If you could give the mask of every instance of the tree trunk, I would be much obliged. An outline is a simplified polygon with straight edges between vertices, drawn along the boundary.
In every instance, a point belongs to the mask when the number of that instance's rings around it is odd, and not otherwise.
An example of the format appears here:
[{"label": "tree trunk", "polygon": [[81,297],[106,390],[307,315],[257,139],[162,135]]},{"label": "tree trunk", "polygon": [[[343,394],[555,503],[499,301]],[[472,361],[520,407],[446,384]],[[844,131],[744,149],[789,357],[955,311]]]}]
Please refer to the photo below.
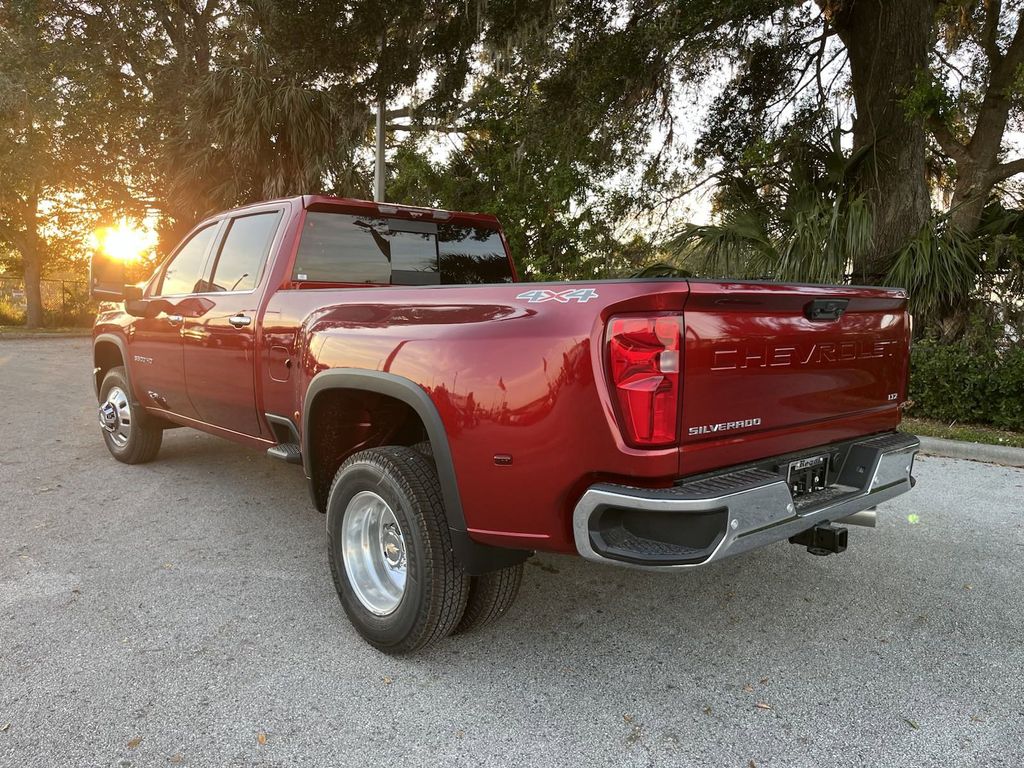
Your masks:
[{"label": "tree trunk", "polygon": [[966,234],[973,234],[980,224],[984,209],[990,198],[995,185],[1007,177],[999,173],[999,157],[1011,109],[1011,103],[1005,92],[1011,87],[1011,77],[1016,76],[1016,69],[1010,68],[1016,59],[1003,60],[993,65],[994,70],[990,78],[985,96],[981,103],[971,140],[964,146],[955,147],[954,161],[957,178],[951,203],[950,222]]},{"label": "tree trunk", "polygon": [[901,100],[914,85],[918,73],[928,67],[928,53],[936,0],[818,0],[843,42],[849,55],[856,115],[854,125],[854,149],[873,148],[860,172],[859,185],[873,205],[873,244],[866,256],[854,264],[854,281],[875,284],[882,282],[892,264],[895,253],[924,226],[930,215],[930,201],[926,170],[926,133],[923,124],[908,117]]},{"label": "tree trunk", "polygon": [[963,161],[956,164],[957,177],[950,206],[949,221],[955,228],[968,235],[973,234],[980,224],[984,209],[992,190],[993,184],[986,179],[987,174],[971,161]]},{"label": "tree trunk", "polygon": [[24,268],[24,279],[26,303],[26,328],[42,328],[44,318],[41,294],[41,267],[38,261],[38,256],[25,249],[22,253]]},{"label": "tree trunk", "polygon": [[44,316],[41,294],[42,256],[38,233],[38,198],[34,195],[29,199],[26,212],[24,236],[21,240],[19,248],[22,258],[26,303],[26,328],[39,328],[43,326]]}]

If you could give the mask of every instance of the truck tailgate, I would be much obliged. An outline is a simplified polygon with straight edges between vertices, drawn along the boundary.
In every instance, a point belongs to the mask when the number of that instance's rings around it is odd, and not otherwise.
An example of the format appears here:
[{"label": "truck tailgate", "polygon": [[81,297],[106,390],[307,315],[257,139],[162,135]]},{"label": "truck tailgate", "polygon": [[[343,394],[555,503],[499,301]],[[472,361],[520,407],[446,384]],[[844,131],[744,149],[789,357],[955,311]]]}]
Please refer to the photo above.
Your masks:
[{"label": "truck tailgate", "polygon": [[910,328],[905,292],[893,289],[810,286],[692,281],[684,313],[685,331],[681,458],[680,473],[690,474],[720,465],[727,454],[733,464],[893,428],[899,423],[899,406],[905,398]]}]

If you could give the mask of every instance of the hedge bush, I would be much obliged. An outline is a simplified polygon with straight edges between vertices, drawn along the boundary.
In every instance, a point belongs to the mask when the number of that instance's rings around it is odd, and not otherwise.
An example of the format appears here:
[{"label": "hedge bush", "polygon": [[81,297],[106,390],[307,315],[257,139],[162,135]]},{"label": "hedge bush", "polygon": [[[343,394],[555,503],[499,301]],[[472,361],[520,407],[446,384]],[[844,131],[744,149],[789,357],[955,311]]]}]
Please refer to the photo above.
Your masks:
[{"label": "hedge bush", "polygon": [[934,341],[923,341],[915,344],[911,354],[910,398],[914,403],[909,415],[951,422],[986,424],[1005,429],[1024,431],[1024,345],[1018,343],[1001,349],[993,344],[976,345],[965,342],[945,344]]},{"label": "hedge bush", "polygon": [[[93,324],[96,312],[96,306],[86,301],[68,300],[61,305],[53,309],[44,307],[43,326],[49,328],[89,327]],[[4,299],[0,298],[0,326],[23,326],[26,320],[24,307]]]},{"label": "hedge bush", "polygon": [[0,298],[0,326],[8,325],[12,326],[24,324],[25,320],[24,310],[6,299]]}]

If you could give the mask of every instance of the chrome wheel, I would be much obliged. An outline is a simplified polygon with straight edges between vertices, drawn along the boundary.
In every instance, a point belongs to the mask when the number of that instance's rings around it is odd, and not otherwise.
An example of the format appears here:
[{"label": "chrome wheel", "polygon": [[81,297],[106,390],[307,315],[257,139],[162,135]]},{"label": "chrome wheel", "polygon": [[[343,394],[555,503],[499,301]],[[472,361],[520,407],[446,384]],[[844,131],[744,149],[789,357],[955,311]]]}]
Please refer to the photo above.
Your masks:
[{"label": "chrome wheel", "polygon": [[116,447],[123,448],[127,445],[130,438],[132,426],[132,419],[129,400],[125,392],[119,386],[114,386],[108,392],[104,401],[99,405],[99,422],[102,429],[109,434],[111,440]]},{"label": "chrome wheel", "polygon": [[349,583],[362,605],[377,616],[387,616],[396,610],[405,591],[407,572],[407,561],[405,541],[396,517],[386,501],[373,491],[362,491],[353,496],[345,510],[342,523],[342,547],[344,564]]}]

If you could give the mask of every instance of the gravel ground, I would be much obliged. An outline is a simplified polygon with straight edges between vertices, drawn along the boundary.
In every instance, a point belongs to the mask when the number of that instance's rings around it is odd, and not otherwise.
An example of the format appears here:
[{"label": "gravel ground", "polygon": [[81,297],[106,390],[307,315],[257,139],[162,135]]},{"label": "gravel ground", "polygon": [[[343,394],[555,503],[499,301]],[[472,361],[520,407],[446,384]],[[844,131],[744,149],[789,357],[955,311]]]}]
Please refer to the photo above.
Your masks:
[{"label": "gravel ground", "polygon": [[324,546],[324,519],[311,508],[299,470],[215,438],[180,429],[167,434],[159,460],[143,467],[123,467],[108,456],[94,422],[87,339],[0,341],[0,396],[7,409],[0,426],[0,766],[466,765],[619,766],[1020,766],[1024,741],[1024,471],[932,457],[918,460],[916,491],[882,507],[877,530],[851,528],[848,552],[818,559],[786,543],[683,575],[642,574],[557,556],[536,556],[528,565],[520,598],[503,624],[476,635],[450,640],[414,658],[392,659],[365,645],[349,626],[331,585]]}]

